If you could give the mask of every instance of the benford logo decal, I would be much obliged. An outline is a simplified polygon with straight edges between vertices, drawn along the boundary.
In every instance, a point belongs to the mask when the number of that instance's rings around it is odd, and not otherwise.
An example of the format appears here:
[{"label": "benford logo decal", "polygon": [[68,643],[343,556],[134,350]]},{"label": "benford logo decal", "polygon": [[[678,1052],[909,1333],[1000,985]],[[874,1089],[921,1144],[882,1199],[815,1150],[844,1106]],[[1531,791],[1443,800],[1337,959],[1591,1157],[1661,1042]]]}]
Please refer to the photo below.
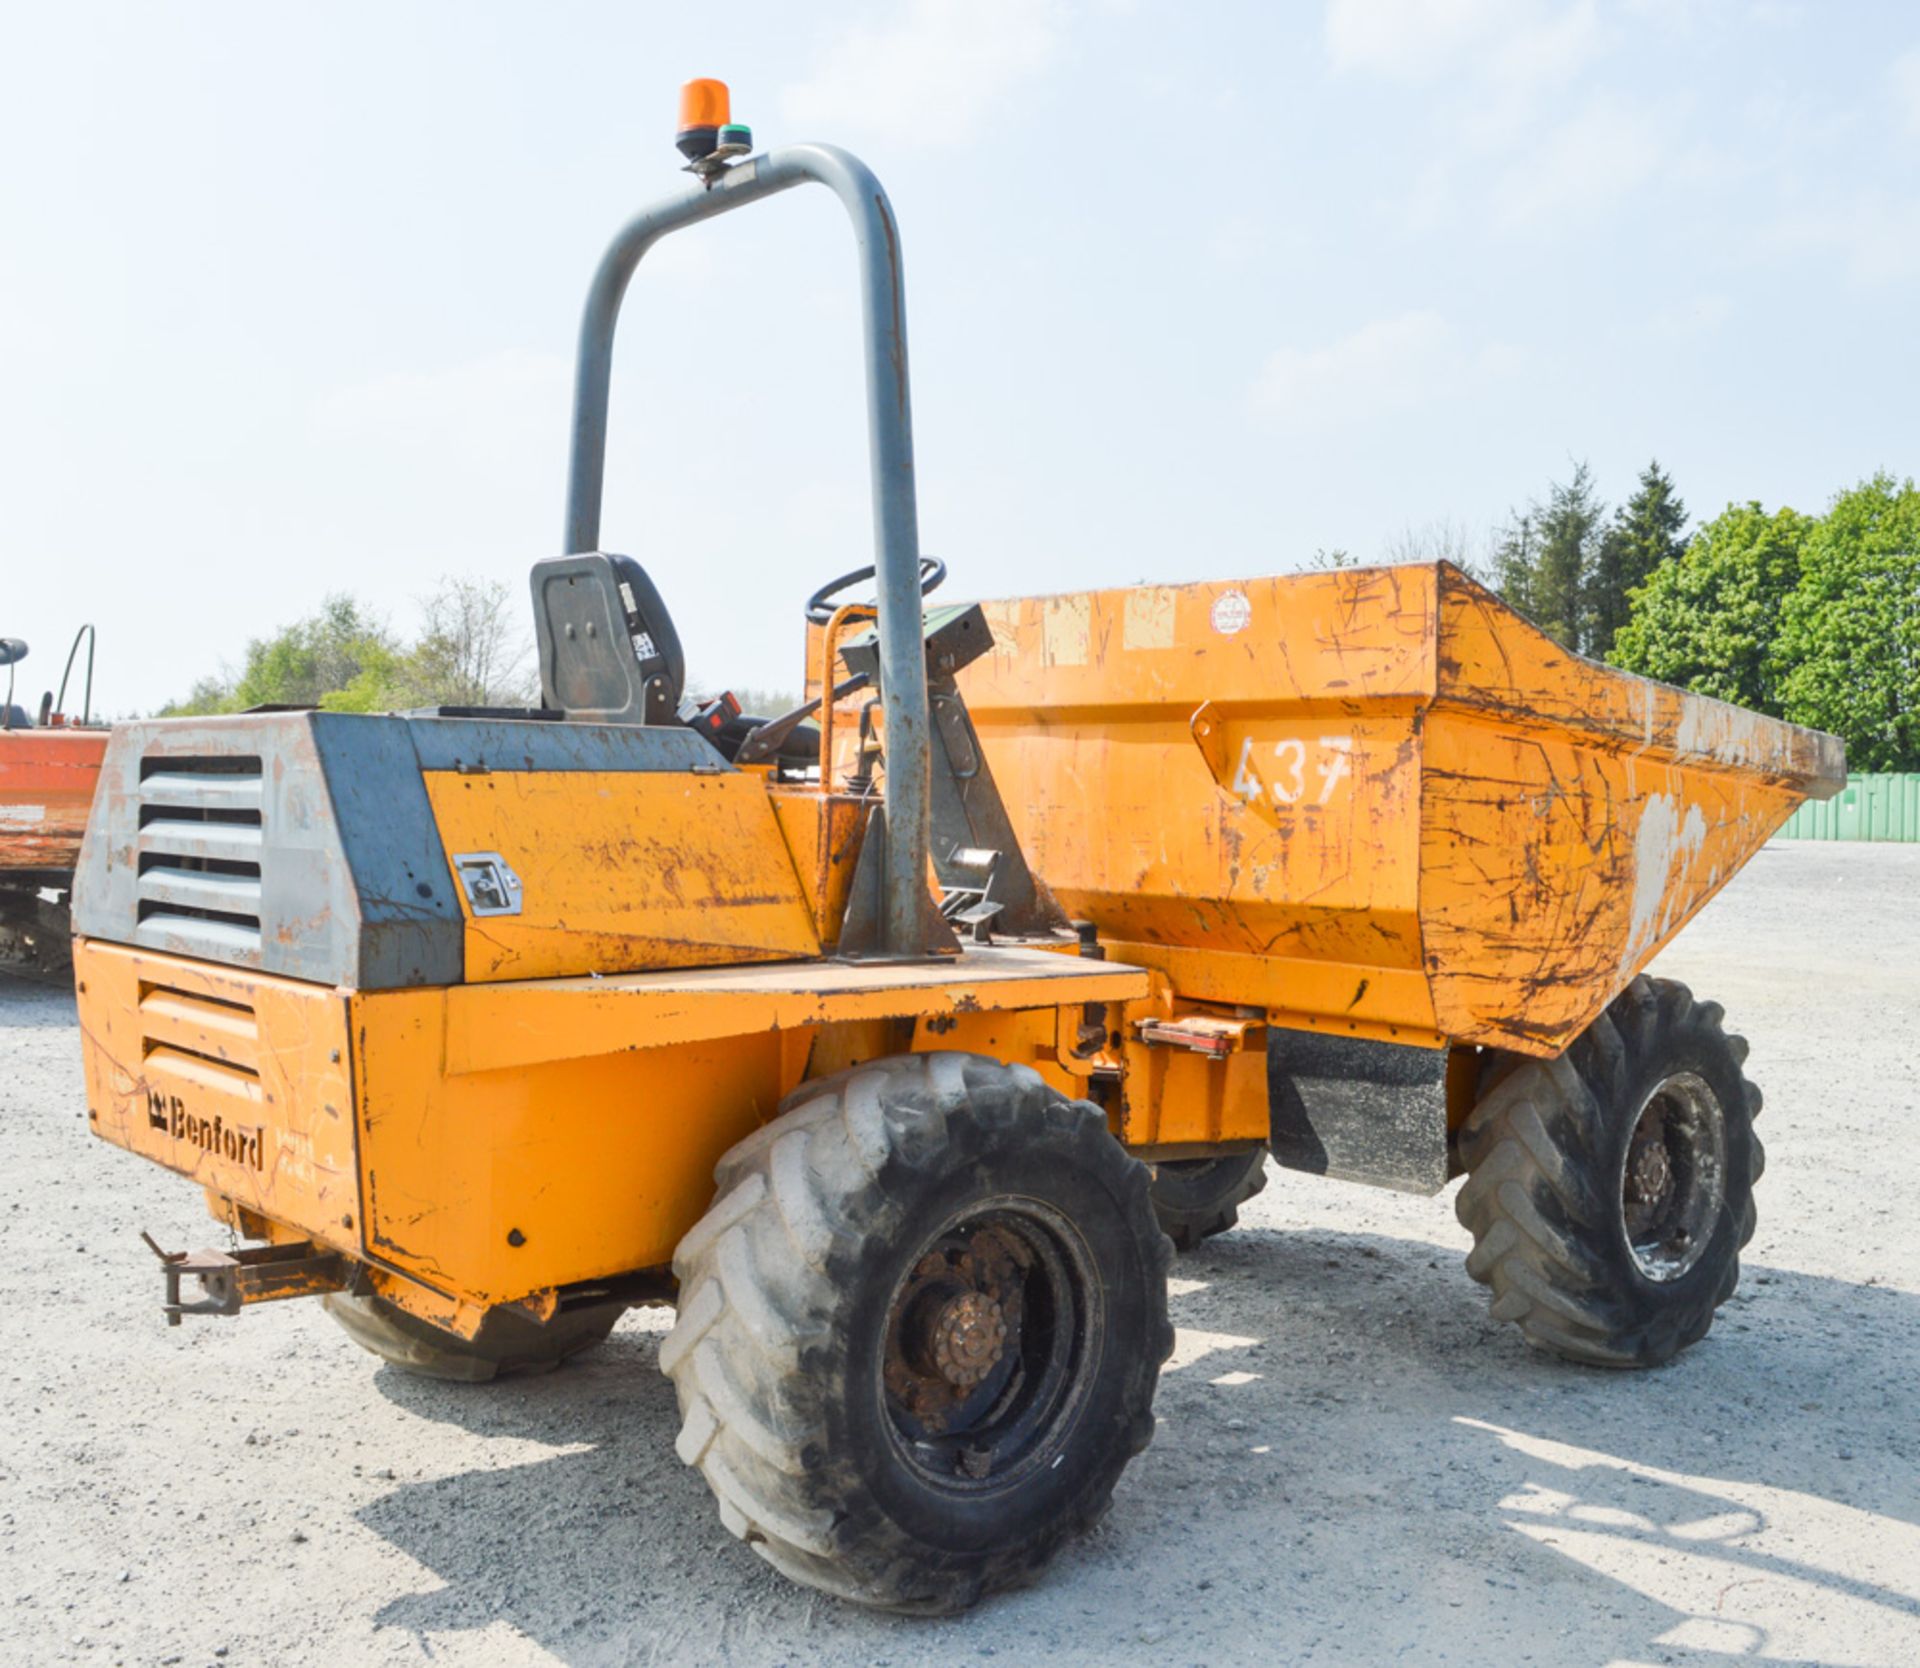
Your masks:
[{"label": "benford logo decal", "polygon": [[264,1127],[256,1125],[250,1128],[226,1125],[219,1114],[210,1119],[190,1113],[179,1095],[152,1089],[148,1091],[149,1127],[199,1147],[204,1151],[232,1163],[244,1164],[258,1170],[264,1170]]}]

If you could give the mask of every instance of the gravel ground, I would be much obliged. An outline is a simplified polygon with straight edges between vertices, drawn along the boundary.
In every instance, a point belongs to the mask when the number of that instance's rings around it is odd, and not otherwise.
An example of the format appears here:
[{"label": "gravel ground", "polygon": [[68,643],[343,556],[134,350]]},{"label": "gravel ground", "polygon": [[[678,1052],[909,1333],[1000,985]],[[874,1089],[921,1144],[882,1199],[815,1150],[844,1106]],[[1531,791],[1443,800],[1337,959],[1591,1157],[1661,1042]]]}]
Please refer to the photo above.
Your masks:
[{"label": "gravel ground", "polygon": [[1920,1065],[1920,849],[1800,844],[1769,847],[1661,960],[1750,1037],[1770,1163],[1744,1283],[1708,1340],[1667,1370],[1628,1377],[1576,1369],[1531,1356],[1464,1275],[1451,1195],[1425,1201],[1276,1173],[1241,1229],[1179,1264],[1174,1308],[1181,1339],[1159,1396],[1160,1435],[1122,1483],[1111,1518],[1034,1589],[939,1624],[872,1616],[787,1586],[721,1529],[700,1480],[673,1459],[674,1396],[654,1365],[665,1316],[631,1314],[604,1350],[550,1377],[470,1390],[410,1380],[355,1350],[312,1303],[166,1330],[142,1226],[172,1246],[216,1238],[182,1183],[87,1137],[70,997],[10,980],[0,990],[0,1308],[6,1339],[0,1449],[0,1662],[171,1664],[932,1664],[996,1657],[1023,1664],[1523,1663],[1920,1663],[1920,1232],[1915,1223]]}]

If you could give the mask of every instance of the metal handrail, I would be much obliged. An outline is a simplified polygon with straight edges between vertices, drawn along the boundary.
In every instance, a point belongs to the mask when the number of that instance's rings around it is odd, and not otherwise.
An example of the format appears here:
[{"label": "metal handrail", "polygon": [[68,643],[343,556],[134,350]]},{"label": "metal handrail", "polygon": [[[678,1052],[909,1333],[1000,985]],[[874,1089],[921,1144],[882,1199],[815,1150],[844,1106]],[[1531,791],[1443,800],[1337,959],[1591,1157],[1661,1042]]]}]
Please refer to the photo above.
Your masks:
[{"label": "metal handrail", "polygon": [[86,665],[82,714],[80,721],[83,725],[89,722],[97,635],[93,623],[86,623],[77,631],[69,652],[55,703],[55,711],[65,714],[65,696],[74,661],[82,636],[88,640],[88,659]]},{"label": "metal handrail", "polygon": [[819,757],[820,780],[823,791],[831,792],[833,788],[832,773],[833,749],[837,702],[832,698],[835,686],[834,671],[838,660],[840,636],[849,625],[873,621],[875,611],[869,604],[851,603],[840,606],[821,630],[821,656],[820,683],[823,693],[820,728]]},{"label": "metal handrail", "polygon": [[835,146],[805,143],[749,158],[642,211],[613,239],[593,277],[582,320],[576,372],[563,555],[599,548],[613,339],[624,294],[641,259],[661,237],[808,182],[826,185],[839,197],[852,222],[860,268],[883,708],[887,749],[882,954],[904,958],[931,955],[945,936],[929,898],[931,731],[924,658],[903,278],[898,230],[886,194],[866,164]]}]

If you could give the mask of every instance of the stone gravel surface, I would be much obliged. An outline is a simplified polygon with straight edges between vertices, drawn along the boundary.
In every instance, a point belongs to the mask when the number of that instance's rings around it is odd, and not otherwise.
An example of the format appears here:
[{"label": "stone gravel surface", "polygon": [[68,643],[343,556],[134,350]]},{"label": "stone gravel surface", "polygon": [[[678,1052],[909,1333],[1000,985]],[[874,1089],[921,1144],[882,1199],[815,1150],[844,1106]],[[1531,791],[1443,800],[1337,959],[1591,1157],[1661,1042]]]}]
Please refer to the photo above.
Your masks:
[{"label": "stone gravel surface", "polygon": [[1574,1369],[1530,1354],[1465,1276],[1451,1193],[1425,1201],[1277,1172],[1241,1228],[1177,1265],[1178,1351],[1162,1382],[1159,1437],[1121,1484],[1111,1518],[1034,1589],[935,1624],[869,1615],[789,1586],[722,1530],[699,1478],[673,1458],[674,1396],[655,1366],[665,1315],[632,1313],[604,1349],[551,1376],[471,1390],[412,1380],[358,1352],[310,1302],[167,1330],[143,1227],[170,1246],[219,1242],[184,1183],[87,1135],[71,996],[14,979],[0,989],[0,1664],[522,1664],[1018,1664],[1541,1663],[1920,1663],[1920,848],[1778,844],[1765,850],[1659,961],[1750,1038],[1770,1162],[1743,1284],[1708,1340],[1669,1369],[1637,1376]]}]

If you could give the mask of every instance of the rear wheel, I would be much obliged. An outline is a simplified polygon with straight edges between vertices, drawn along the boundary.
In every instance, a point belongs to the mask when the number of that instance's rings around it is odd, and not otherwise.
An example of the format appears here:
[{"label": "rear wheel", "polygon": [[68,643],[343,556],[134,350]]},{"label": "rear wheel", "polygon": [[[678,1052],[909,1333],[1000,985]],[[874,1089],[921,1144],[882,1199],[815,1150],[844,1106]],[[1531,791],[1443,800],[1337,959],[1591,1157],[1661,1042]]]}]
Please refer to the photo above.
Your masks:
[{"label": "rear wheel", "polygon": [[1191,1251],[1206,1239],[1230,1229],[1238,1223],[1238,1207],[1265,1188],[1265,1149],[1219,1157],[1165,1162],[1155,1165],[1152,1198],[1156,1219],[1179,1252]]},{"label": "rear wheel", "polygon": [[322,1300],[329,1314],[355,1342],[388,1363],[418,1376],[467,1383],[487,1382],[503,1374],[547,1371],[605,1340],[627,1306],[613,1303],[559,1312],[543,1325],[524,1312],[506,1307],[490,1310],[473,1339],[464,1339],[428,1323],[380,1297],[330,1293]]},{"label": "rear wheel", "polygon": [[887,1059],[802,1086],[781,1116],[721,1160],[717,1202],[678,1247],[681,1311],[659,1359],[677,1389],[683,1420],[677,1451],[713,1488],[724,1524],[789,1577],[849,1600],[900,1611],[946,1613],[1038,1575],[1066,1538],[1099,1518],[1124,1467],[1151,1437],[1158,1370],[1173,1345],[1165,1289],[1170,1247],[1153,1220],[1146,1169],[1113,1142],[1099,1109],[1061,1097],[1029,1069],[953,1052]]},{"label": "rear wheel", "polygon": [[1460,1135],[1469,1176],[1457,1200],[1457,1215],[1476,1238],[1468,1273],[1492,1289],[1492,1314],[1517,1323],[1529,1343],[1576,1361],[1618,1367],[1659,1365],[1706,1334],[1718,1307],[1738,1285],[1738,1255],[1755,1229],[1753,1190],[1765,1160],[1752,1126],[1762,1095],[1741,1073],[1748,1045],[1723,1029],[1718,1004],[1696,1002],[1683,984],[1639,977],[1564,1055],[1552,1061],[1526,1060],[1496,1073]]}]

